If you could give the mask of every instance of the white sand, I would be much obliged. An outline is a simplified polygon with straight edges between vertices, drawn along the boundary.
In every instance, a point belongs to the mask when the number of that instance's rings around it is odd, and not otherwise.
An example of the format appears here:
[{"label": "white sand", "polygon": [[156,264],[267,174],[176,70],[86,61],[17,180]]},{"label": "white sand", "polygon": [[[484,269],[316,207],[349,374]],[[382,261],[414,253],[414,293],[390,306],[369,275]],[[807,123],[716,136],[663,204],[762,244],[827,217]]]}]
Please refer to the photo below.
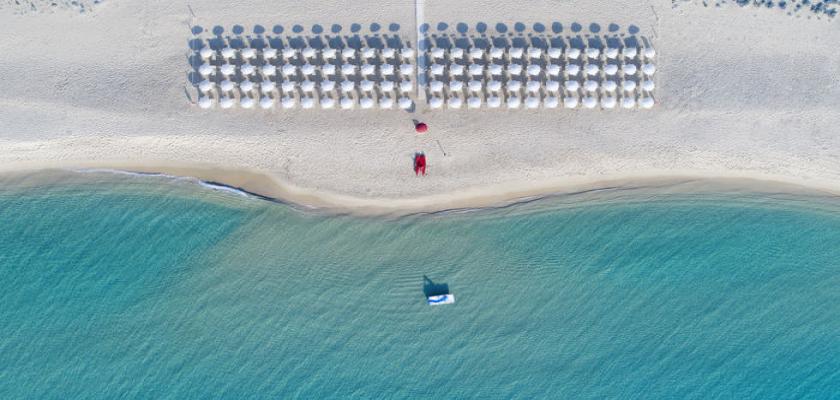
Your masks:
[{"label": "white sand", "polygon": [[[590,22],[599,24],[602,36],[614,22],[625,34],[631,24],[640,28],[639,36],[650,37],[658,51],[657,104],[653,110],[421,110],[413,114],[401,111],[279,110],[201,110],[187,101],[187,92],[195,99],[195,89],[187,87],[189,24],[205,27],[242,25],[249,33],[255,24],[262,24],[270,34],[277,23],[291,36],[293,25],[322,25],[327,34],[335,23],[347,34],[352,23],[382,25],[384,34],[392,22],[400,25],[400,34],[413,42],[416,28],[414,1],[257,1],[235,6],[219,1],[189,1],[197,17],[193,19],[185,1],[106,1],[81,14],[67,10],[22,14],[11,8],[0,9],[0,75],[5,80],[0,95],[0,168],[7,170],[93,166],[189,173],[301,202],[354,207],[446,208],[455,203],[476,205],[573,186],[598,185],[607,180],[668,176],[757,178],[839,190],[840,181],[840,21],[788,16],[783,11],[736,7],[703,7],[700,2],[672,5],[671,0],[588,2],[533,1],[514,6],[499,0],[424,1],[422,16],[436,32],[437,22],[447,22],[454,33],[458,22],[468,23],[474,35],[476,23],[485,21],[491,34],[497,22],[504,22],[513,31],[515,21],[527,24],[529,33],[534,22],[563,24],[562,36],[573,35],[571,24],[578,21],[588,35]],[[428,154],[428,177],[415,178],[410,157],[420,149]],[[412,117],[428,122],[431,133],[418,137],[412,130]]]}]

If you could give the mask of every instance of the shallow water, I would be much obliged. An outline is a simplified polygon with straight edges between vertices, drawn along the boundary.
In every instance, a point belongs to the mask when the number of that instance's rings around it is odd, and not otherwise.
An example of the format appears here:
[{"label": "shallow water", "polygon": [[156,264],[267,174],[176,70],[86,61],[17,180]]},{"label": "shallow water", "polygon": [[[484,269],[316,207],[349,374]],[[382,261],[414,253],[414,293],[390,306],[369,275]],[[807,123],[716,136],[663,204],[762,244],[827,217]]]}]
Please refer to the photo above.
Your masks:
[{"label": "shallow water", "polygon": [[[0,398],[375,398],[617,398],[836,398],[840,369],[840,201],[834,199],[738,193],[692,195],[684,194],[606,193],[588,197],[562,196],[521,206],[468,213],[387,218],[331,216],[206,188],[182,179],[62,173],[60,178],[38,175],[0,178]],[[456,305],[425,306],[424,291],[445,286],[457,296]]]}]

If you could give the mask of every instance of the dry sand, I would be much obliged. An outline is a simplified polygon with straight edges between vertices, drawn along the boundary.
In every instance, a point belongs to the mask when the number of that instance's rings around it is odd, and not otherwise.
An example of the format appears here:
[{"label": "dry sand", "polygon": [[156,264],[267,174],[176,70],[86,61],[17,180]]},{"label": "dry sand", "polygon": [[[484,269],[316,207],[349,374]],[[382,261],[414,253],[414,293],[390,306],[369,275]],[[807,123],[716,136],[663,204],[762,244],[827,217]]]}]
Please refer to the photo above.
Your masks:
[{"label": "dry sand", "polygon": [[[188,47],[192,27],[225,26],[227,35],[237,23],[250,33],[258,23],[271,34],[275,25],[283,26],[283,36],[294,35],[293,26],[300,23],[306,37],[317,23],[328,33],[336,23],[345,35],[356,22],[370,35],[372,22],[382,26],[381,34],[397,23],[402,38],[414,42],[417,25],[414,1],[257,1],[235,6],[219,1],[111,1],[90,6],[83,14],[66,9],[26,13],[1,7],[0,74],[5,80],[0,95],[0,168],[8,171],[50,168],[105,167],[192,175],[300,203],[354,209],[439,209],[492,203],[553,191],[657,177],[718,177],[762,179],[840,191],[840,51],[840,27],[836,20],[789,16],[776,9],[703,6],[701,2],[639,1],[581,2],[532,1],[515,5],[499,1],[424,1],[420,13],[435,35],[440,21],[451,34],[464,22],[475,36],[477,23],[487,23],[489,36],[500,21],[514,33],[516,21],[527,25],[522,35],[538,35],[531,25],[561,23],[564,36],[608,35],[612,23],[625,35],[636,29],[658,49],[657,106],[652,110],[434,110],[402,111],[280,110],[201,110],[190,103],[196,91],[187,85]],[[414,151],[426,151],[430,175],[418,179],[411,170]],[[431,128],[429,135],[414,135],[411,119],[425,120]],[[581,25],[581,32],[573,32],[573,22]]]}]

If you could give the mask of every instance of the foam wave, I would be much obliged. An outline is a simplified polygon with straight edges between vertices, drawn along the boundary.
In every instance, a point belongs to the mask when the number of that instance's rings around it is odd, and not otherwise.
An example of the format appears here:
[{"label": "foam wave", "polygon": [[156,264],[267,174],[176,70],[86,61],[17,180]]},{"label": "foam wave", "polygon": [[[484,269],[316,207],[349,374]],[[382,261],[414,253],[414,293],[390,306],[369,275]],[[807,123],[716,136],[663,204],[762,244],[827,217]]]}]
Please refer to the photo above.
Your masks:
[{"label": "foam wave", "polygon": [[235,194],[242,197],[251,197],[249,193],[241,189],[216,182],[204,181],[198,178],[172,175],[161,173],[132,171],[119,169],[97,168],[84,168],[80,169],[70,169],[70,171],[78,173],[103,173],[108,174],[123,175],[146,178],[151,177],[162,178],[173,181],[188,182],[197,184],[202,187],[217,191]]}]

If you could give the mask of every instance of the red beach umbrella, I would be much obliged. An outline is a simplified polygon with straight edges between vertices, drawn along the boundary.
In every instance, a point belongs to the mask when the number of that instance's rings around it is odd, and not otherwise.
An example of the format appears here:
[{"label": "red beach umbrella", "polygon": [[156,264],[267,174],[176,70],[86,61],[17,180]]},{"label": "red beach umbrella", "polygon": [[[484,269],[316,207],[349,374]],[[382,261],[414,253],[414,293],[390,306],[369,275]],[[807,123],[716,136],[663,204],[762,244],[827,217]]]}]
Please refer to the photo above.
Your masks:
[{"label": "red beach umbrella", "polygon": [[420,122],[416,124],[415,127],[416,132],[421,134],[427,132],[428,128],[427,124],[422,122]]}]

